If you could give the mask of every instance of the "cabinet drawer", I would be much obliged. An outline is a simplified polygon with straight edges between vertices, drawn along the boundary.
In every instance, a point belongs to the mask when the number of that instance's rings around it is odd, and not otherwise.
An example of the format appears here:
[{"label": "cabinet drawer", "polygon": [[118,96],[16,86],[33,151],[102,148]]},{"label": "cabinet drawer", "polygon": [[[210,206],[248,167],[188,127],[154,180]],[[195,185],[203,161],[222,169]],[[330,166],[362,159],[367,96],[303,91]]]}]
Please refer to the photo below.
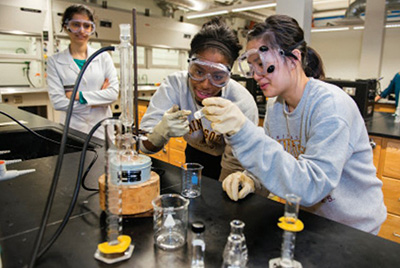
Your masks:
[{"label": "cabinet drawer", "polygon": [[388,178],[386,177],[382,177],[383,184],[382,191],[383,189],[384,201],[386,206],[389,213],[393,213],[396,214],[400,216],[400,180]]},{"label": "cabinet drawer", "polygon": [[178,150],[171,148],[170,148],[169,152],[170,156],[170,160],[169,163],[171,164],[179,167],[185,163],[185,152],[183,151]]},{"label": "cabinet drawer", "polygon": [[399,166],[400,160],[400,142],[393,140],[388,140],[387,143],[386,147],[386,151],[385,162],[383,168],[383,175],[389,177],[400,179],[400,164]]},{"label": "cabinet drawer", "polygon": [[177,149],[175,150],[185,151],[186,147],[186,141],[181,137],[177,137],[179,138],[171,138],[169,142],[169,143],[170,148]]},{"label": "cabinet drawer", "polygon": [[379,236],[383,238],[391,240],[395,242],[400,243],[400,216],[397,216],[392,214],[388,214],[386,221],[384,222],[378,235]]}]

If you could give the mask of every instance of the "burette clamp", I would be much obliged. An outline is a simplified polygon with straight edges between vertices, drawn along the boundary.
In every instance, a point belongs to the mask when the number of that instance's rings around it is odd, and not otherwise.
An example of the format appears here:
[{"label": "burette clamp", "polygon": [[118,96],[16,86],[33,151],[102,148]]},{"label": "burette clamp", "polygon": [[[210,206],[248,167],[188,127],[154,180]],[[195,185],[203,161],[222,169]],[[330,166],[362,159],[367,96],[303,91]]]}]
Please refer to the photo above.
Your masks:
[{"label": "burette clamp", "polygon": [[299,232],[303,230],[304,229],[304,225],[302,221],[298,219],[297,219],[293,222],[287,221],[284,216],[283,216],[279,218],[279,223],[276,225],[282,229],[286,231],[295,232]]}]

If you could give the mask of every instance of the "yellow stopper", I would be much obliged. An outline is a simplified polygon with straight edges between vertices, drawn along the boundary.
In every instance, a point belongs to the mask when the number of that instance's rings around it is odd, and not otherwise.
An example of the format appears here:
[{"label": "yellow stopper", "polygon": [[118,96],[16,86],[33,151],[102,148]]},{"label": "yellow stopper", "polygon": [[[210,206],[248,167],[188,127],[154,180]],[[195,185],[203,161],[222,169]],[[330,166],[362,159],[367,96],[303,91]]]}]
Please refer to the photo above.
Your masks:
[{"label": "yellow stopper", "polygon": [[299,232],[303,230],[304,229],[304,225],[301,220],[297,219],[297,220],[292,219],[292,222],[289,217],[289,219],[285,219],[285,217],[283,216],[279,218],[279,221],[278,226],[282,229],[288,231],[295,232]]},{"label": "yellow stopper", "polygon": [[115,245],[111,245],[107,242],[102,243],[98,245],[98,249],[101,253],[106,254],[120,253],[124,253],[127,250],[131,243],[131,239],[130,236],[124,235],[120,235],[118,238],[119,243]]}]

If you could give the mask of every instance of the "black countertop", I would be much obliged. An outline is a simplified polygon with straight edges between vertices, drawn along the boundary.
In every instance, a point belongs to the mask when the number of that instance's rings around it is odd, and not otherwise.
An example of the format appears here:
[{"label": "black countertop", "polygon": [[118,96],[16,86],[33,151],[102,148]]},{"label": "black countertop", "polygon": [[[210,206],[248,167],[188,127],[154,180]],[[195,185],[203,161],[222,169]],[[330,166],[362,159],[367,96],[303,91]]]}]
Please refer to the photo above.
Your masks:
[{"label": "black countertop", "polygon": [[374,112],[373,117],[365,120],[366,125],[369,135],[381,136],[382,137],[397,139],[400,139],[400,123],[394,123],[395,117],[390,113]]},{"label": "black countertop", "polygon": [[[129,260],[112,265],[107,265],[94,259],[94,254],[98,244],[105,241],[104,213],[100,210],[98,194],[81,189],[78,201],[71,218],[63,233],[46,254],[36,263],[37,267],[186,267],[190,267],[190,243],[175,251],[168,252],[155,248],[153,241],[152,218],[139,218],[123,217],[123,233],[131,236],[135,248],[132,256]],[[284,205],[256,195],[252,195],[238,202],[231,201],[223,191],[219,182],[203,176],[201,197],[191,200],[189,207],[189,221],[202,220],[206,226],[205,238],[206,242],[206,267],[220,267],[222,260],[222,252],[230,229],[229,222],[233,219],[241,219],[246,223],[245,232],[249,254],[249,267],[268,267],[268,260],[279,257],[282,239],[282,230],[277,227],[278,218],[283,215]],[[0,243],[4,268],[23,267],[29,260],[47,197],[57,156],[29,160],[11,165],[7,169],[22,169],[35,168],[36,172],[7,181],[0,181]],[[400,267],[400,244],[375,236],[300,210],[299,218],[305,223],[305,229],[296,236],[295,259],[305,267]],[[68,206],[73,191],[80,153],[66,153],[54,203],[45,236],[45,242],[58,226]],[[153,160],[153,167],[164,172],[161,176],[161,193],[178,193],[180,189],[180,169],[158,160]],[[87,186],[96,188],[98,177],[104,172],[102,150],[99,148],[99,158],[88,175]],[[31,114],[18,119],[33,121]],[[189,230],[188,242],[192,236]]]}]

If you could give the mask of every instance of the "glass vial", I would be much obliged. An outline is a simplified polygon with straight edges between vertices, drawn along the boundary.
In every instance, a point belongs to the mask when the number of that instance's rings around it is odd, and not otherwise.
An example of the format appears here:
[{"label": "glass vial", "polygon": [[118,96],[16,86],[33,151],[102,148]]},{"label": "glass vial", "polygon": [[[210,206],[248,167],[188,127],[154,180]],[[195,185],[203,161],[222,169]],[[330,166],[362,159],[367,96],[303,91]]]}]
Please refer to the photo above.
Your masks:
[{"label": "glass vial", "polygon": [[243,231],[245,225],[243,221],[239,220],[232,220],[230,224],[231,228],[231,232],[228,238],[227,243],[225,247],[223,256],[224,260],[223,267],[230,267],[241,268],[246,266],[248,259],[248,252],[247,248],[246,241]]},{"label": "glass vial", "polygon": [[204,238],[205,225],[201,222],[193,222],[192,225],[193,238],[192,239],[192,257],[191,268],[203,268],[205,267],[204,263],[205,247],[206,246]]}]

